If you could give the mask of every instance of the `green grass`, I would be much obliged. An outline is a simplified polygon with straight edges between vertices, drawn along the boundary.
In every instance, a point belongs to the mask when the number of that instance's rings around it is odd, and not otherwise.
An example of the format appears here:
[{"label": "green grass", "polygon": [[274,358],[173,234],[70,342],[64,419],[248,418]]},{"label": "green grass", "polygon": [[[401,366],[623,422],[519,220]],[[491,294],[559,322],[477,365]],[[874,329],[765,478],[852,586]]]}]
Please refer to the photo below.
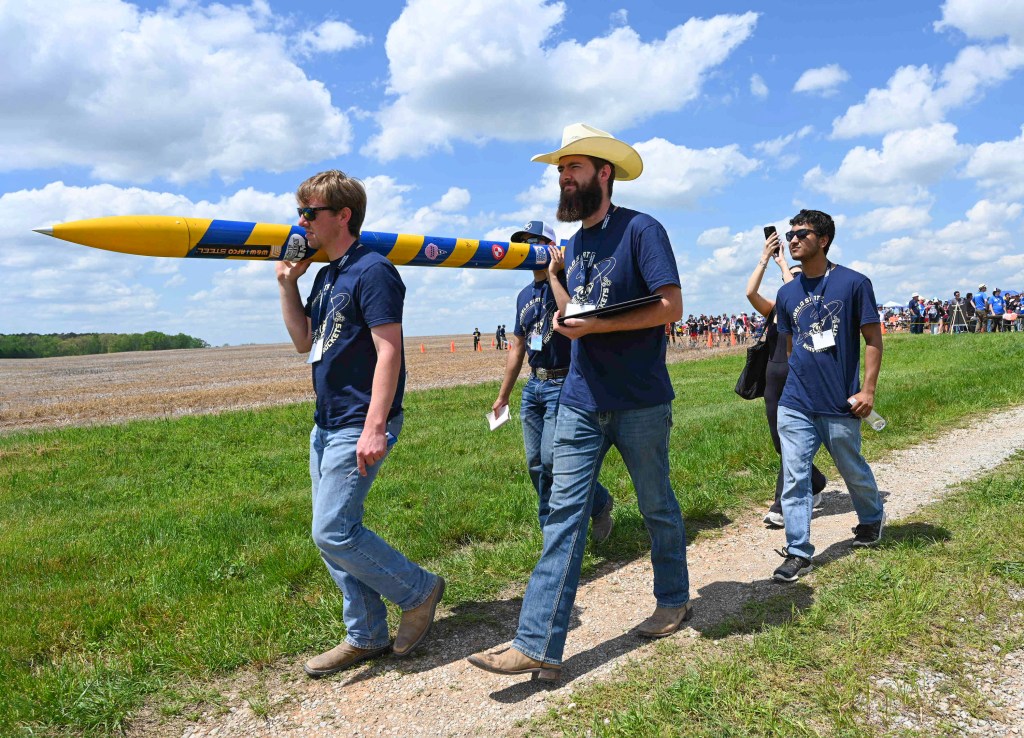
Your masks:
[{"label": "green grass", "polygon": [[[963,485],[946,500],[888,527],[881,546],[839,559],[817,570],[813,590],[803,582],[785,588],[766,602],[749,603],[740,616],[705,631],[694,647],[665,643],[651,660],[622,669],[615,679],[574,692],[572,708],[557,709],[529,732],[631,738],[650,736],[800,736],[953,735],[961,732],[924,692],[909,685],[917,674],[943,674],[942,694],[951,695],[977,719],[997,720],[974,682],[963,676],[998,646],[1001,653],[1024,646],[1022,587],[1024,583],[1024,453],[1019,453],[990,476]],[[932,720],[920,732],[897,728],[891,717],[898,712]],[[877,676],[900,680],[881,684]]]},{"label": "green grass", "polygon": [[[146,694],[158,693],[173,704],[175,686],[335,644],[343,631],[340,597],[309,539],[308,436],[312,407],[301,405],[257,411],[0,437],[0,671],[0,734],[28,731],[90,735],[121,730]],[[414,559],[447,576],[446,604],[457,609],[456,619],[480,617],[472,606],[526,580],[539,550],[534,494],[522,459],[522,442],[515,423],[489,435],[481,418],[496,394],[496,384],[409,394],[403,435],[377,480],[367,508],[367,524]],[[766,501],[774,484],[776,458],[771,448],[761,402],[744,402],[731,391],[743,359],[733,356],[670,366],[677,393],[671,448],[672,480],[686,517],[691,540],[711,534],[741,508]],[[867,431],[865,451],[868,458],[916,443],[972,416],[1021,401],[1024,381],[1016,370],[1024,356],[1024,344],[1015,333],[962,337],[888,337],[877,408],[890,422],[881,435]],[[626,560],[645,553],[648,541],[620,458],[610,454],[601,477],[616,497],[616,531],[608,545],[587,554],[585,573],[605,559]],[[705,700],[696,689],[687,700]]]}]

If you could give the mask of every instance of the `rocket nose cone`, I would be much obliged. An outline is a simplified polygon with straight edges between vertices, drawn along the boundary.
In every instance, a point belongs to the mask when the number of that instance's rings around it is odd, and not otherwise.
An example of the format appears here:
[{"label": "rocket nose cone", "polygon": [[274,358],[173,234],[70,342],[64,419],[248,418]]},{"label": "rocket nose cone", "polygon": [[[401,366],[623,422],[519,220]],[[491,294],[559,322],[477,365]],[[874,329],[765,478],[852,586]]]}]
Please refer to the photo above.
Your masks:
[{"label": "rocket nose cone", "polygon": [[53,236],[53,228],[35,228],[37,229],[32,229],[33,231],[44,235]]}]

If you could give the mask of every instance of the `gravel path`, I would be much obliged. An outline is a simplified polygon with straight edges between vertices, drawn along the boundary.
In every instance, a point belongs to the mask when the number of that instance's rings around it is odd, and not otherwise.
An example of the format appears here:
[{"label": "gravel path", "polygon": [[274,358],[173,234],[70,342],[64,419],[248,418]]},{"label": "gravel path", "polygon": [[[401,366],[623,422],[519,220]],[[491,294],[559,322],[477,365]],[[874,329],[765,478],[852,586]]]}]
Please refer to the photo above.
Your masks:
[{"label": "gravel path", "polygon": [[[408,661],[389,658],[316,682],[301,676],[302,658],[282,662],[260,672],[235,675],[229,682],[218,686],[224,698],[218,708],[206,708],[194,721],[157,719],[152,712],[140,716],[130,734],[137,736],[420,736],[522,735],[522,722],[545,712],[554,700],[571,701],[572,692],[581,685],[605,678],[626,659],[643,659],[654,646],[629,632],[653,607],[649,558],[605,569],[580,587],[567,645],[562,681],[555,689],[525,679],[492,675],[467,665],[466,655],[507,642],[515,633],[520,591],[501,601],[480,604],[472,609],[479,617],[453,627],[448,625],[443,611],[426,646]],[[773,550],[784,543],[783,532],[764,528],[758,512],[750,511],[724,527],[720,536],[699,541],[687,549],[696,617],[690,627],[673,636],[682,646],[742,607],[743,603],[779,591],[770,576],[780,560]],[[1024,405],[974,421],[969,427],[948,433],[940,440],[895,453],[873,467],[891,520],[902,518],[945,495],[949,486],[991,470],[1024,444],[1017,433],[1012,444],[997,448],[988,441],[999,428],[1024,427]],[[1024,735],[1024,674],[1019,668],[1024,656],[1017,652],[993,657],[988,671],[977,678],[991,680],[1005,720],[970,726],[972,735]],[[821,509],[816,511],[813,530],[818,568],[851,553],[850,528],[856,521],[847,495],[832,479]]]}]

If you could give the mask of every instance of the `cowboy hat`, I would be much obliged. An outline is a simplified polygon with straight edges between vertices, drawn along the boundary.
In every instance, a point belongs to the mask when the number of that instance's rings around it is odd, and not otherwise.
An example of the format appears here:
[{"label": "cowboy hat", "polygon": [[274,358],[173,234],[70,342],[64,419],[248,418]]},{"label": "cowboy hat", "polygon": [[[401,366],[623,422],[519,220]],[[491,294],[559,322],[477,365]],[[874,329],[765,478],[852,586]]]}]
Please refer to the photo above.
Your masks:
[{"label": "cowboy hat", "polygon": [[583,123],[576,123],[564,127],[561,148],[553,152],[532,157],[532,161],[556,165],[563,156],[580,155],[592,156],[606,160],[613,165],[616,179],[622,181],[635,180],[643,171],[643,162],[637,151],[627,144],[614,138],[612,134]]}]

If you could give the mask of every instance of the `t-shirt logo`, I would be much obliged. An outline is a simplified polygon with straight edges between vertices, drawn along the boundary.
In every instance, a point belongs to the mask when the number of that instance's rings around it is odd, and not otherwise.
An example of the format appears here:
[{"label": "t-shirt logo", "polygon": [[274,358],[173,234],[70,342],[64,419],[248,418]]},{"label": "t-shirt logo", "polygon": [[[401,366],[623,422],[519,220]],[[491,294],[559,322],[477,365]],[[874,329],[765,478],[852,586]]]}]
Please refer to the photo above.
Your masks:
[{"label": "t-shirt logo", "polygon": [[534,335],[541,335],[542,345],[547,345],[553,334],[553,317],[557,307],[556,302],[552,299],[543,304],[540,297],[534,297],[525,304],[519,315],[519,321],[525,335],[529,338]]},{"label": "t-shirt logo", "polygon": [[807,296],[792,311],[792,322],[794,329],[794,343],[798,344],[808,351],[815,352],[824,352],[827,348],[815,348],[811,337],[812,333],[831,333],[834,339],[838,334],[841,322],[842,302],[838,300],[824,303],[820,295]]},{"label": "t-shirt logo", "polygon": [[[585,272],[581,275],[583,283],[574,287],[571,301],[578,305],[592,304],[598,307],[604,307],[608,302],[610,287],[612,282],[609,276],[615,268],[616,261],[613,256],[593,264],[588,278]],[[593,260],[596,256],[594,252],[585,252],[572,261],[568,271],[567,278],[570,283],[574,282],[575,271],[581,269],[584,261]]]},{"label": "t-shirt logo", "polygon": [[323,351],[326,352],[337,340],[340,335],[345,322],[344,310],[351,302],[351,296],[346,293],[340,293],[336,295],[332,294],[328,302],[327,313],[321,328],[322,332],[329,327],[329,332],[324,337]]}]

